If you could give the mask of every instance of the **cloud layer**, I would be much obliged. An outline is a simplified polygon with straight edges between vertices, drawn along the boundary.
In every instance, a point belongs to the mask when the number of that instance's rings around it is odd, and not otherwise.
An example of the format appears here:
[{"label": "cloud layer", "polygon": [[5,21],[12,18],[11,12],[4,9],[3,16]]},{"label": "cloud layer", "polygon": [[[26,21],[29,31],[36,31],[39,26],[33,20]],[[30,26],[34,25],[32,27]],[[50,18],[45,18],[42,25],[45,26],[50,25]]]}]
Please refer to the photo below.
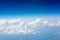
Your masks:
[{"label": "cloud layer", "polygon": [[4,19],[0,20],[0,34],[34,34],[34,35],[38,33],[40,33],[40,29],[39,31],[40,27],[44,27],[48,26],[49,27],[60,26],[60,21],[53,22],[49,22],[49,20],[44,20],[40,18],[36,18],[38,19],[35,19],[31,21],[28,20],[28,21],[21,19],[9,19],[11,20]]}]

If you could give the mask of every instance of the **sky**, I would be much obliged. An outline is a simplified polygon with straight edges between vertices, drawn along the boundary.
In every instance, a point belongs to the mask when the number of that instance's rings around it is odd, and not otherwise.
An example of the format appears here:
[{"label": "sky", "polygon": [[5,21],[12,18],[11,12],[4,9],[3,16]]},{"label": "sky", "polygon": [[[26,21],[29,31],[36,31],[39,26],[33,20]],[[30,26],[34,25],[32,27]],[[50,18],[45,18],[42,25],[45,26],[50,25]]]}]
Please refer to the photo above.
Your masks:
[{"label": "sky", "polygon": [[60,1],[58,0],[0,0],[0,40],[60,40]]},{"label": "sky", "polygon": [[52,16],[56,15],[54,16],[58,15],[56,16],[60,15],[60,4],[59,6],[60,2],[59,0],[0,0],[0,16],[19,16],[17,15],[22,16],[27,16],[25,15],[30,16],[48,16],[51,15],[49,16],[53,15]]}]

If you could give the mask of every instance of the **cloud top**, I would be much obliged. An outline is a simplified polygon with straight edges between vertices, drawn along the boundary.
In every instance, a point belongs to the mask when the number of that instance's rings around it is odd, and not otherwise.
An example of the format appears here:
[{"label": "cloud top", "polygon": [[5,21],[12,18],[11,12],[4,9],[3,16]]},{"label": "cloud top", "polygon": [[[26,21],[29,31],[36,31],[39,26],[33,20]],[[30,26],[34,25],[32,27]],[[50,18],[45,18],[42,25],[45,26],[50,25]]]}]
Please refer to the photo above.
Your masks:
[{"label": "cloud top", "polygon": [[34,35],[41,32],[40,31],[39,29],[41,25],[41,28],[44,24],[45,28],[47,25],[49,27],[60,26],[60,21],[54,22],[56,23],[49,22],[49,20],[44,20],[40,18],[36,18],[38,19],[35,19],[31,21],[26,21],[22,19],[16,19],[4,20],[6,19],[0,20],[0,34],[34,34]]}]

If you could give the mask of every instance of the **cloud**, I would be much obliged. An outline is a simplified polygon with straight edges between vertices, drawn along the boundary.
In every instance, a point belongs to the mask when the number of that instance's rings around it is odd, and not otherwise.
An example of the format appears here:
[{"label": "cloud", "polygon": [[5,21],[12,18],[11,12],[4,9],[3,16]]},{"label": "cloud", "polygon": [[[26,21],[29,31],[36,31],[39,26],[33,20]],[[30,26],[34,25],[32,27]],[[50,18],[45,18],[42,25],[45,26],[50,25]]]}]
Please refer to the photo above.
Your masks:
[{"label": "cloud", "polygon": [[[40,22],[40,19],[36,19],[35,21],[29,22],[28,23],[25,23],[26,21],[23,21],[19,19],[16,19],[16,20],[15,19],[11,19],[11,20],[3,20],[3,21],[1,20],[1,22],[0,23],[4,25],[0,25],[0,34],[21,34],[22,33],[22,34],[30,34],[30,33],[35,35],[37,33],[35,29],[32,27],[29,28],[29,26],[28,25],[32,25],[33,24],[33,25],[35,25]],[[7,24],[7,23],[9,23]],[[28,23],[29,23],[29,24]],[[32,23],[32,24],[31,23]],[[27,25],[27,26],[26,25]]]},{"label": "cloud", "polygon": [[[0,34],[32,34],[37,35],[35,34],[40,33],[40,27],[44,26],[42,25],[50,27],[50,26],[53,27],[51,26],[56,26],[60,25],[60,21],[55,22],[57,23],[50,22],[47,20],[45,20],[38,18],[36,19],[35,19],[31,21],[26,21],[21,19],[17,19],[5,20],[6,19],[0,20]],[[26,18],[26,20],[27,20],[27,19]]]},{"label": "cloud", "polygon": [[6,20],[0,20],[0,25],[7,23],[6,22]]},{"label": "cloud", "polygon": [[17,23],[23,21],[20,19],[11,19],[13,20],[8,20],[6,21],[10,24]]},{"label": "cloud", "polygon": [[58,21],[57,24],[57,26],[60,26],[60,21]]},{"label": "cloud", "polygon": [[41,23],[46,24],[48,24],[48,22],[49,21],[45,20]]},{"label": "cloud", "polygon": [[34,27],[40,23],[42,19],[39,19],[39,18],[35,20],[27,23],[27,25],[33,26]]},{"label": "cloud", "polygon": [[54,23],[49,23],[48,26],[56,26],[56,24]]}]

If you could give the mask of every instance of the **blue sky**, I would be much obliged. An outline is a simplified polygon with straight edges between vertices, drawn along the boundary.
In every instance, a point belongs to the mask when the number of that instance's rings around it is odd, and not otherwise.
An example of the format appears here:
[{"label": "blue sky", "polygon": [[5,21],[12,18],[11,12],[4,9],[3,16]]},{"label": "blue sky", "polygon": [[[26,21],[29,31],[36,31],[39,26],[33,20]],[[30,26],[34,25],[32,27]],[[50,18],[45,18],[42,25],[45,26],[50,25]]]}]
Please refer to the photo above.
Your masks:
[{"label": "blue sky", "polygon": [[0,40],[60,40],[60,1],[58,0],[0,0]]},{"label": "blue sky", "polygon": [[25,15],[31,16],[29,15],[34,16],[35,15],[36,16],[40,15],[39,16],[43,15],[41,16],[48,15],[54,15],[52,16],[56,15],[60,15],[60,4],[59,6],[60,2],[59,0],[0,0],[0,16],[19,16],[17,15],[22,16],[27,16]]}]

